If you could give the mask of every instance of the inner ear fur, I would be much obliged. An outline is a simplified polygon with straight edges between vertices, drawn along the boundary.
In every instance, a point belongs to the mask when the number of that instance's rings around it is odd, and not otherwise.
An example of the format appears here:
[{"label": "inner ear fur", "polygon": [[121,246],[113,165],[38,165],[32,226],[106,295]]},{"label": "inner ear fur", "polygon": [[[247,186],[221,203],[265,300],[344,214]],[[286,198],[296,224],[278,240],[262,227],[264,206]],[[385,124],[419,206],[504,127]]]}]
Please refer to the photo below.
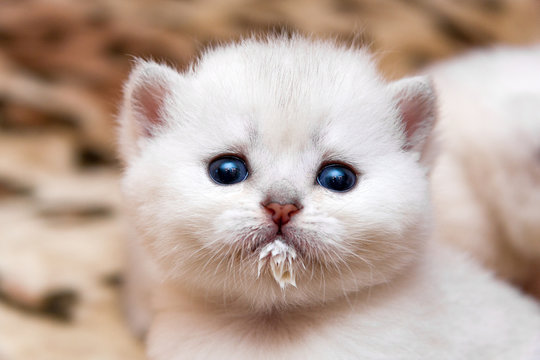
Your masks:
[{"label": "inner ear fur", "polygon": [[121,158],[126,162],[139,151],[138,144],[140,139],[153,137],[158,132],[167,125],[166,113],[165,113],[167,101],[173,96],[174,88],[180,77],[177,71],[167,66],[150,61],[138,60],[135,65],[124,87],[124,98],[118,119],[119,125],[119,145]]},{"label": "inner ear fur", "polygon": [[398,108],[406,138],[404,149],[408,151],[416,151],[421,153],[425,151],[425,145],[432,143],[431,134],[435,124],[437,112],[436,105],[436,94],[431,79],[426,76],[417,76],[399,80],[390,84],[394,99]]}]

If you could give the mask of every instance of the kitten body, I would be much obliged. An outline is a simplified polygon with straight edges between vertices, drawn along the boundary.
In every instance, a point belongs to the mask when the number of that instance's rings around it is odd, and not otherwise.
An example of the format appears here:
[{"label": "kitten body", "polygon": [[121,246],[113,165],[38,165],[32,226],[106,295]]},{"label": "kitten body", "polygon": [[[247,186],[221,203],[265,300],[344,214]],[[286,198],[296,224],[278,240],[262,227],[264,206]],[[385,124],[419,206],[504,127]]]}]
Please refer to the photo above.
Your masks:
[{"label": "kitten body", "polygon": [[[191,71],[182,74],[159,64],[139,62],[127,84],[121,117],[121,151],[127,166],[122,186],[135,234],[130,244],[137,249],[130,265],[136,268],[140,262],[151,262],[154,275],[142,280],[132,270],[129,293],[154,295],[153,309],[141,309],[146,302],[131,302],[131,313],[149,315],[132,319],[134,327],[145,329],[145,318],[151,319],[147,350],[151,359],[297,359],[304,355],[312,359],[479,359],[514,359],[532,356],[540,328],[539,308],[443,245],[430,242],[431,222],[427,180],[418,154],[433,124],[435,98],[428,79],[417,77],[388,84],[379,77],[368,53],[295,37],[291,39],[250,40],[208,51]],[[209,177],[209,164],[225,155],[244,159],[249,173],[247,180],[231,185],[218,184]],[[261,254],[268,244],[287,246],[295,281],[281,284],[268,266],[259,269]],[[318,184],[320,172],[328,163],[347,167],[356,173],[356,185],[344,192],[333,191]],[[286,224],[277,223],[268,212],[269,204],[286,204],[297,209]]]},{"label": "kitten body", "polygon": [[472,254],[501,277],[523,287],[540,297],[540,45],[527,48],[500,48],[478,51],[436,65],[425,71],[433,77],[439,98],[440,114],[437,128],[439,155],[432,173],[432,188],[437,222],[435,238],[456,246]]},{"label": "kitten body", "polygon": [[537,359],[540,351],[540,324],[537,305],[521,298],[513,289],[502,286],[470,260],[460,256],[448,249],[429,249],[429,257],[390,283],[373,287],[368,291],[323,304],[267,313],[262,313],[230,304],[210,305],[201,298],[185,296],[185,292],[172,288],[160,290],[165,299],[159,299],[154,323],[148,339],[149,359],[338,359],[342,360],[357,359],[439,359],[444,360],[467,359]]}]

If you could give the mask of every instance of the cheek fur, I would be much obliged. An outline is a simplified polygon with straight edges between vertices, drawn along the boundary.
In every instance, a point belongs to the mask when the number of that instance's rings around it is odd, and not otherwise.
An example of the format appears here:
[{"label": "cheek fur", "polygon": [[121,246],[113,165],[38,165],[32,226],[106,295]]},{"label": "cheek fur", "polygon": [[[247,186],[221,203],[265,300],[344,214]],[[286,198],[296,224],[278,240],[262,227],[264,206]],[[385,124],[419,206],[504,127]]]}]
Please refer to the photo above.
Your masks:
[{"label": "cheek fur", "polygon": [[276,231],[268,217],[261,208],[246,203],[243,207],[242,204],[235,204],[235,207],[224,211],[215,217],[212,226],[213,237],[210,240],[221,246],[226,246],[239,248],[243,251],[252,251],[257,245],[265,240]]}]

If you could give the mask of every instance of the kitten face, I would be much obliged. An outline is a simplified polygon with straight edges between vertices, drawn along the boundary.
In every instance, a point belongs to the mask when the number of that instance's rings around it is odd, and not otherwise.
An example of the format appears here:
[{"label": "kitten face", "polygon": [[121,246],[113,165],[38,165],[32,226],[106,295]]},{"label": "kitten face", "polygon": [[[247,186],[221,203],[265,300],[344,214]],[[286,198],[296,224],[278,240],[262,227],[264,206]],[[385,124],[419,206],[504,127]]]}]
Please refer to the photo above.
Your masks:
[{"label": "kitten face", "polygon": [[[339,49],[330,44],[316,44],[300,39],[259,42],[252,41],[212,51],[204,56],[194,71],[181,75],[172,70],[153,63],[140,63],[133,73],[126,91],[126,100],[121,116],[123,151],[127,166],[123,185],[127,202],[136,227],[167,278],[206,296],[244,303],[262,309],[324,301],[388,281],[413,260],[421,247],[426,231],[428,205],[424,171],[417,162],[418,153],[404,150],[408,140],[414,146],[421,142],[419,134],[429,127],[432,102],[431,88],[419,79],[387,85],[379,79],[368,56],[360,51]],[[296,287],[280,288],[266,267],[258,277],[258,259],[264,246],[278,240],[294,249],[296,256],[291,265],[296,275]],[[209,163],[223,155],[239,157],[247,164],[248,178],[231,185],[220,185],[209,177]],[[337,192],[322,187],[315,179],[326,164],[344,164],[356,173],[356,184],[349,191]],[[294,204],[298,209],[284,226],[277,226],[265,204]],[[400,116],[409,122],[402,125]],[[402,128],[410,129],[407,137]]]}]

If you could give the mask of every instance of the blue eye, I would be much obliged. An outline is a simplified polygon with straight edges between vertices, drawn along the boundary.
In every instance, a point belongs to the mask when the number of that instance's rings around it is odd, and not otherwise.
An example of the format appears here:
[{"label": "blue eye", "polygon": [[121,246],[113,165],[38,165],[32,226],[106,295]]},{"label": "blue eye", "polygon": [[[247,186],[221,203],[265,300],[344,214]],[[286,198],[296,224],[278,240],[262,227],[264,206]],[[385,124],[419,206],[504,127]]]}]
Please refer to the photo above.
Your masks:
[{"label": "blue eye", "polygon": [[229,185],[238,183],[243,181],[247,178],[248,174],[247,168],[244,162],[239,158],[231,156],[226,156],[219,158],[212,161],[209,166],[209,175],[216,183],[225,185]]},{"label": "blue eye", "polygon": [[317,182],[323,187],[333,191],[340,192],[344,192],[350,190],[355,184],[356,180],[356,176],[352,170],[347,167],[343,165],[336,164],[332,164],[324,167],[319,173],[317,177]]}]

